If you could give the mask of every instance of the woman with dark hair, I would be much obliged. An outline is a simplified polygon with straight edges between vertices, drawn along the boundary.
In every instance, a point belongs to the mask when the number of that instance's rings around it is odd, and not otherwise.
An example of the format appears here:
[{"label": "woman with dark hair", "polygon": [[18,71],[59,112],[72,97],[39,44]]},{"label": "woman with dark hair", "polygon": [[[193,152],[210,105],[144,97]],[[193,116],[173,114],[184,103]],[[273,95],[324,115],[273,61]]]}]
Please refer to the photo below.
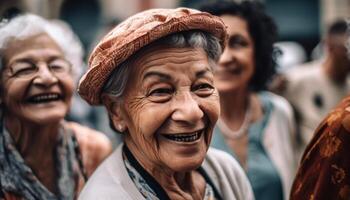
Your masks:
[{"label": "woman with dark hair", "polygon": [[202,6],[201,10],[221,17],[227,27],[228,37],[227,44],[214,71],[215,83],[220,95],[221,112],[212,141],[212,146],[230,153],[238,160],[245,170],[252,185],[255,196],[258,200],[267,199],[271,200],[280,199],[287,199],[294,174],[295,163],[291,141],[294,133],[294,125],[291,107],[286,100],[265,90],[268,82],[275,73],[274,51],[273,46],[277,36],[276,26],[271,18],[265,13],[261,4],[256,2],[245,1],[241,3],[229,2],[213,2]]}]

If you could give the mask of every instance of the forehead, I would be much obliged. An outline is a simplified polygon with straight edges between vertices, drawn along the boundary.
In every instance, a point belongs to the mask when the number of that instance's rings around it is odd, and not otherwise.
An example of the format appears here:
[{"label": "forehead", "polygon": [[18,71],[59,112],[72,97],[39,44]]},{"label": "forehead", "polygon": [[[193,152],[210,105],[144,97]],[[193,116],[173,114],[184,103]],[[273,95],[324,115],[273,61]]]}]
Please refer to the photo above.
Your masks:
[{"label": "forehead", "polygon": [[193,48],[189,47],[185,48],[179,48],[163,47],[159,46],[157,47],[151,48],[144,51],[139,54],[133,63],[134,67],[134,74],[138,74],[138,77],[142,77],[149,71],[172,71],[177,73],[170,74],[171,76],[175,76],[179,74],[184,74],[189,75],[193,72],[201,70],[210,70],[209,62],[208,58],[205,52],[202,48]]},{"label": "forehead", "polygon": [[248,29],[248,25],[245,19],[241,18],[242,17],[226,14],[222,15],[220,17],[223,21],[227,27],[227,31],[229,35],[239,34],[248,35],[249,35]]},{"label": "forehead", "polygon": [[31,56],[35,56],[35,51],[43,50],[45,51],[41,52],[36,56],[45,56],[45,53],[52,53],[63,56],[63,53],[61,49],[55,41],[50,37],[46,34],[42,33],[44,34],[39,34],[25,38],[26,39],[14,39],[9,41],[4,51],[3,50],[4,59],[5,63],[14,58],[19,57]]}]

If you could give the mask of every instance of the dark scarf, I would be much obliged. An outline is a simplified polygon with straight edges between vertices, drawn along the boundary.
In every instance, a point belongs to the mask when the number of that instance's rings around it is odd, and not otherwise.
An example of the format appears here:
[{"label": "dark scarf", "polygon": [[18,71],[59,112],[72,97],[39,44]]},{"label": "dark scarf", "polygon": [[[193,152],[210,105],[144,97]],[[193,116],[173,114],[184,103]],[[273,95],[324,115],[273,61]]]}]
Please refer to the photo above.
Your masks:
[{"label": "dark scarf", "polygon": [[8,193],[13,194],[27,200],[71,200],[76,198],[76,188],[79,178],[82,174],[82,166],[78,144],[71,130],[66,128],[62,125],[59,131],[57,142],[55,158],[56,164],[56,168],[58,176],[57,181],[57,189],[58,193],[54,194],[47,189],[38,179],[30,168],[26,165],[24,160],[17,150],[13,141],[9,133],[4,127],[0,127],[2,131],[0,134],[0,195],[1,197],[1,192],[5,194]]}]

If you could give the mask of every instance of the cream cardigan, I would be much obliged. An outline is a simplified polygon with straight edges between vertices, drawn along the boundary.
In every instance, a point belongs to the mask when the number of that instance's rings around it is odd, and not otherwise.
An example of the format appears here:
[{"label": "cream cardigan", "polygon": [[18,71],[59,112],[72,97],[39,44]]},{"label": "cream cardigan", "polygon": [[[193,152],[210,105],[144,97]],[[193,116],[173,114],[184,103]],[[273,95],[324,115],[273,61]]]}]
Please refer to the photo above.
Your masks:
[{"label": "cream cardigan", "polygon": [[285,200],[289,199],[290,190],[295,176],[297,164],[296,155],[297,153],[296,134],[294,118],[292,109],[289,103],[282,97],[269,92],[267,92],[270,96],[273,104],[275,108],[270,117],[269,122],[265,130],[263,141],[264,148],[274,164],[281,178],[282,182],[283,191]]},{"label": "cream cardigan", "polygon": [[[79,200],[116,200],[120,199],[127,200],[143,200],[144,198],[138,190],[129,176],[123,162],[122,153],[122,145],[119,146],[98,168],[94,173],[85,186],[79,197]],[[217,188],[221,196],[226,200],[250,200],[254,199],[252,190],[248,180],[244,172],[238,163],[228,154],[222,151],[210,148],[207,153],[205,160],[202,166]]]}]

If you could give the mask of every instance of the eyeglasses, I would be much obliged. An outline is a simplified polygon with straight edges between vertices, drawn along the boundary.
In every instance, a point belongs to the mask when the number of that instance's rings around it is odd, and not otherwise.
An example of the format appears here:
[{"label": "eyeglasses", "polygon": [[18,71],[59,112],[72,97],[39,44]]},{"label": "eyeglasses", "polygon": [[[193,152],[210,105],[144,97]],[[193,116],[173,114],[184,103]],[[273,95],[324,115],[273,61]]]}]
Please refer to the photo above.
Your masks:
[{"label": "eyeglasses", "polygon": [[[44,66],[41,64],[39,65],[40,62],[36,63],[30,60],[19,60],[21,61],[17,61],[9,67],[10,76],[12,77],[29,79],[32,78],[37,75],[40,70],[40,67]],[[66,75],[70,73],[72,68],[72,65],[66,60],[61,58],[57,58],[48,62],[44,62],[49,71],[53,74],[57,76],[58,75]]]}]

